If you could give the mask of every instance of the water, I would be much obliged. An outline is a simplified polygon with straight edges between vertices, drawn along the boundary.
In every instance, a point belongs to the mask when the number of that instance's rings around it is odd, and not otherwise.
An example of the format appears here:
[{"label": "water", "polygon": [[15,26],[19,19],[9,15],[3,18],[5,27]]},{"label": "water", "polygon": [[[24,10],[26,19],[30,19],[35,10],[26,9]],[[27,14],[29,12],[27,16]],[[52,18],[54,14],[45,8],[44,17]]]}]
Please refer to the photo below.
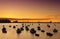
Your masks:
[{"label": "water", "polygon": [[[31,28],[34,28],[37,32],[36,33],[39,34],[39,37],[36,36],[30,33],[30,31],[27,31],[24,29],[24,31],[22,31],[22,33],[19,34],[16,33],[17,28],[19,28],[22,27],[22,23],[0,23],[0,39],[59,39],[60,38],[60,23],[24,23],[24,28],[26,25],[31,25],[29,26],[29,30],[30,30]],[[3,24],[6,27],[7,33],[2,33]],[[43,33],[43,32],[37,30],[37,26],[40,26],[42,30],[45,30],[45,32]],[[49,32],[53,34],[53,36],[52,37],[50,37],[46,35],[47,32]],[[52,31],[55,27],[58,31],[57,33],[55,33]],[[48,28],[47,25],[48,24],[52,27]],[[16,28],[14,29],[13,26],[16,26]],[[11,27],[9,27],[11,25]],[[41,24],[39,25],[39,24]],[[16,25],[17,25],[17,26]]]}]

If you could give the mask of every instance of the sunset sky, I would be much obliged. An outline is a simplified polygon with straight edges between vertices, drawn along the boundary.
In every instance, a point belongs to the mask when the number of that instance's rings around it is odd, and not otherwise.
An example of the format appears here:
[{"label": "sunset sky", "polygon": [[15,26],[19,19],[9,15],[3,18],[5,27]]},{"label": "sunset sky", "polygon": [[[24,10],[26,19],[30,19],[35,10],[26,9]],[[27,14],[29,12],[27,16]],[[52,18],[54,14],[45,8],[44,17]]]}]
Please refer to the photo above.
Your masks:
[{"label": "sunset sky", "polygon": [[57,18],[60,18],[60,1],[54,0],[0,0],[0,18],[55,18],[53,17]]}]

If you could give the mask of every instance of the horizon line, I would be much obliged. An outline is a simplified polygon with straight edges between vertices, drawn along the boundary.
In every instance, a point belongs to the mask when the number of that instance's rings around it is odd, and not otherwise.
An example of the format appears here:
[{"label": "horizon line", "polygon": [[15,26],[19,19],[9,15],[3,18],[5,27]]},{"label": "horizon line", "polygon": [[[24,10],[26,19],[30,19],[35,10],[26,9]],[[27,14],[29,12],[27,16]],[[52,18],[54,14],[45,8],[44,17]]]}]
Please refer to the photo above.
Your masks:
[{"label": "horizon line", "polygon": [[1,19],[6,19],[17,20],[49,20],[54,18],[0,18]]}]

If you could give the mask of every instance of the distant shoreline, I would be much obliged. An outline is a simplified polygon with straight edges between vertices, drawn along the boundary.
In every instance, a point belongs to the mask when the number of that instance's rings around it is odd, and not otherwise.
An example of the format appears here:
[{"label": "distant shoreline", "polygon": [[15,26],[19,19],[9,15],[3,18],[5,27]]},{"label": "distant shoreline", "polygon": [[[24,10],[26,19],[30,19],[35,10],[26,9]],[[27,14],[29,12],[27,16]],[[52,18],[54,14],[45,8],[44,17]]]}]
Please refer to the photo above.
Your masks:
[{"label": "distant shoreline", "polygon": [[[49,22],[16,22],[19,23],[51,23]],[[51,22],[54,23],[60,23],[60,22]],[[11,23],[13,23],[12,21]],[[0,23],[1,23],[1,22],[0,21]]]},{"label": "distant shoreline", "polygon": [[60,21],[49,20],[52,19],[50,18],[44,19],[46,18],[42,19],[22,19],[10,18],[0,18],[0,23],[60,23]]}]

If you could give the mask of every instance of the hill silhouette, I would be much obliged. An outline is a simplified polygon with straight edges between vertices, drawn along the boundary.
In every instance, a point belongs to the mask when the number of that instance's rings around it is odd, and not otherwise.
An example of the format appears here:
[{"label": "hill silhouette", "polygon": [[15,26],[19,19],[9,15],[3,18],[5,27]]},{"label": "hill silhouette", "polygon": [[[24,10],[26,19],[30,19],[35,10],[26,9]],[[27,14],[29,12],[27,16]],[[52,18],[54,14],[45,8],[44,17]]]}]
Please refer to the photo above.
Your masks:
[{"label": "hill silhouette", "polygon": [[10,23],[12,22],[8,19],[0,19],[0,23]]}]

